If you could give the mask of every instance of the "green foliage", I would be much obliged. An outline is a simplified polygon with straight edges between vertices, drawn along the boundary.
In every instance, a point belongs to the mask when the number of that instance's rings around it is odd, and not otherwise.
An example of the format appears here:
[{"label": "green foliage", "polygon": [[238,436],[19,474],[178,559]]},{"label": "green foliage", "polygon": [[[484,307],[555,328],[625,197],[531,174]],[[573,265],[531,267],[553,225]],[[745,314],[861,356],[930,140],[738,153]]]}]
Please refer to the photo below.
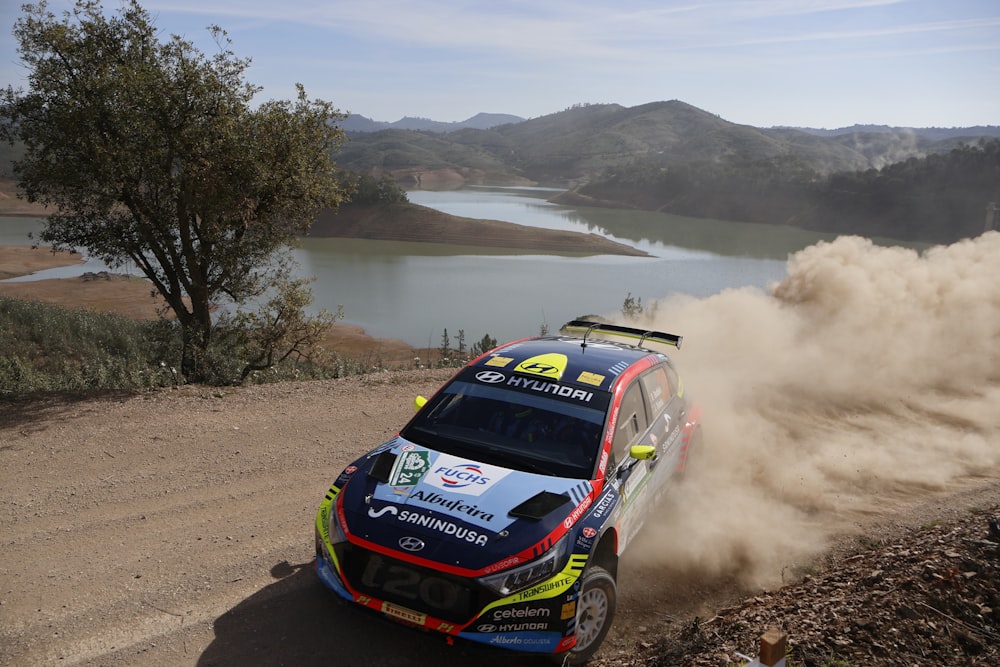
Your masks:
[{"label": "green foliage", "polygon": [[164,322],[138,321],[116,315],[70,310],[38,302],[18,300],[0,296],[0,348],[5,352],[0,358],[0,398],[9,398],[43,392],[65,391],[74,392],[165,386],[177,383],[179,378],[175,367],[179,338]]},{"label": "green foliage", "polygon": [[471,169],[492,175],[496,180],[523,178],[545,183],[561,183],[591,179],[605,169],[628,165],[639,158],[655,169],[704,161],[709,163],[736,156],[743,161],[767,160],[797,154],[808,167],[822,173],[839,170],[863,168],[870,163],[867,156],[833,138],[823,138],[792,130],[767,130],[736,124],[677,100],[645,104],[628,108],[615,104],[580,104],[561,112],[485,130],[470,129],[444,134],[394,129],[353,135],[341,156],[341,163],[356,171],[387,170],[409,175],[418,170],[449,168],[463,172]]},{"label": "green foliage", "polygon": [[[179,370],[183,332],[175,320],[139,321],[112,314],[69,309],[54,305],[0,296],[0,381],[0,399],[12,399],[53,392],[87,393],[112,390],[127,391],[183,383]],[[205,354],[205,384],[219,386],[235,384],[334,378],[389,369],[388,363],[372,353],[356,359],[338,357],[301,343],[303,338],[325,335],[326,324],[340,317],[340,313],[296,320],[295,299],[302,299],[303,284],[293,284],[289,294],[276,294],[274,299],[290,301],[285,313],[289,320],[273,319],[266,326],[246,325],[239,315],[227,319]],[[273,353],[270,365],[260,363],[259,358]],[[265,311],[249,314],[251,319]]]},{"label": "green foliage", "polygon": [[162,43],[149,13],[133,0],[127,0],[113,18],[106,17],[99,3],[81,0],[59,20],[43,3],[26,6],[14,29],[22,61],[30,74],[27,93],[9,87],[1,94],[0,133],[5,140],[24,142],[24,158],[14,161],[14,170],[29,201],[51,205],[59,211],[49,217],[40,239],[57,247],[83,248],[113,267],[134,263],[164,298],[182,328],[182,375],[193,382],[208,378],[208,353],[215,330],[212,313],[219,304],[252,302],[279,286],[272,278],[283,274],[277,253],[306,231],[320,208],[337,206],[347,195],[331,157],[345,138],[334,122],[343,116],[327,102],[308,99],[300,86],[296,101],[270,101],[251,107],[251,100],[260,89],[242,79],[250,60],[238,58],[226,47],[226,35],[218,26],[211,29],[220,51],[209,58],[177,35]]},{"label": "green foliage", "polygon": [[630,291],[623,302],[621,311],[624,317],[629,320],[634,320],[639,318],[643,313],[642,297],[633,297]]},{"label": "green foliage", "polygon": [[455,342],[457,347],[452,348],[452,339],[445,327],[438,350],[438,365],[444,367],[454,366],[466,363],[497,346],[497,339],[492,337],[488,334],[484,335],[482,339],[469,346],[466,345],[466,339],[464,329],[459,329]]},{"label": "green foliage", "polygon": [[239,382],[243,384],[252,373],[264,371],[290,359],[300,362],[316,363],[321,358],[322,352],[318,347],[330,325],[344,316],[341,307],[334,315],[324,311],[314,317],[306,317],[303,310],[311,301],[311,294],[304,279],[279,281],[276,292],[269,301],[254,312],[238,311],[232,321],[223,318],[220,325],[233,348],[241,353],[229,356],[245,361],[239,375]]},{"label": "green foliage", "polygon": [[442,360],[450,358],[452,352],[450,338],[446,327],[443,331],[441,342],[438,350]]},{"label": "green foliage", "polygon": [[487,333],[480,341],[474,343],[470,348],[470,357],[473,358],[480,356],[480,355],[493,349],[498,345],[497,339],[492,337]]},{"label": "green foliage", "polygon": [[467,143],[463,140],[470,136],[479,139],[481,130],[469,130],[449,135],[440,135],[434,133],[393,129],[354,136],[343,148],[339,156],[339,164],[358,172],[367,172],[372,169],[396,170],[417,168],[424,169],[475,169],[494,173],[509,172],[509,167],[486,147],[478,145],[478,141]]},{"label": "green foliage", "polygon": [[648,309],[643,305],[641,297],[634,297],[630,291],[623,302],[621,313],[626,320],[632,321],[636,321],[646,317],[651,318],[656,315],[657,307],[656,302]]},{"label": "green foliage", "polygon": [[608,202],[627,202],[629,206],[695,217],[790,225],[821,231],[932,242],[950,242],[982,233],[987,203],[1000,201],[1000,139],[921,158],[912,158],[875,171],[843,172],[822,176],[793,159],[747,161],[695,162],[681,166],[660,168],[641,163],[606,170],[601,177],[578,189],[581,194]]},{"label": "green foliage", "polygon": [[405,191],[392,179],[385,175],[379,179],[367,174],[354,174],[349,177],[350,183],[351,195],[349,204],[359,204],[366,205],[392,203],[408,203],[408,198]]}]

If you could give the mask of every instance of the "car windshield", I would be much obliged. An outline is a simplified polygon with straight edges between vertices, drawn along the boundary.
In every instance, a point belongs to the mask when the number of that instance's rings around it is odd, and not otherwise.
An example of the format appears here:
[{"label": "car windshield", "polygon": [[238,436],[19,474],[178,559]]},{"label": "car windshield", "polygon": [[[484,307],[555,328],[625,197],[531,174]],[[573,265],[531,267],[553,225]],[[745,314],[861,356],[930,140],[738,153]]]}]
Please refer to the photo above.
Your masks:
[{"label": "car windshield", "polygon": [[610,397],[606,392],[582,390],[544,380],[526,379],[518,376],[495,373],[493,383],[476,380],[476,368],[466,370],[441,390],[402,431],[401,435],[411,442],[440,451],[514,469],[554,476],[592,479],[601,446],[601,438]]}]

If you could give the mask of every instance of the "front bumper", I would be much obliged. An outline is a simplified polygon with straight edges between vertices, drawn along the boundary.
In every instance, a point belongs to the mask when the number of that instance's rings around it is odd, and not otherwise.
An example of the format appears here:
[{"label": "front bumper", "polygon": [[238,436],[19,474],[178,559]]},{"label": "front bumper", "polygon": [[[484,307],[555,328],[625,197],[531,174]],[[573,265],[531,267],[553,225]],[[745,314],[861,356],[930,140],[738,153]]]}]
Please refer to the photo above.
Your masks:
[{"label": "front bumper", "polygon": [[508,597],[481,599],[470,616],[445,618],[413,607],[421,604],[407,605],[375,595],[373,590],[359,591],[347,584],[338,569],[338,560],[330,544],[317,534],[316,573],[323,584],[343,599],[364,606],[400,623],[499,648],[530,653],[557,653],[565,651],[575,646],[576,601],[579,594],[579,576],[587,559],[582,556],[572,556],[566,568],[555,576]]}]

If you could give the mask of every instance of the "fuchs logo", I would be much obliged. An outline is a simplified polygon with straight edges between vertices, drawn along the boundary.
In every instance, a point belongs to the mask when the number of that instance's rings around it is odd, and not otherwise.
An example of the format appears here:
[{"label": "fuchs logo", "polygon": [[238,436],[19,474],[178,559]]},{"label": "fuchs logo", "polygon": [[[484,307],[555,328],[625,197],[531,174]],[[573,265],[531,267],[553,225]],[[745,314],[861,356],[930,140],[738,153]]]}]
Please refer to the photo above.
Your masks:
[{"label": "fuchs logo", "polygon": [[438,474],[446,489],[460,489],[474,484],[483,485],[488,484],[490,480],[484,476],[481,467],[475,464],[468,463],[453,467],[440,467],[434,471]]},{"label": "fuchs logo", "polygon": [[478,496],[508,475],[511,471],[500,467],[461,459],[447,454],[441,454],[431,463],[430,470],[423,478],[422,483],[453,493]]},{"label": "fuchs logo", "polygon": [[481,371],[474,376],[481,382],[492,384],[502,383],[507,377],[502,373],[494,371]]},{"label": "fuchs logo", "polygon": [[582,531],[583,536],[589,539],[595,537],[597,533],[596,529],[589,527],[584,527]]}]

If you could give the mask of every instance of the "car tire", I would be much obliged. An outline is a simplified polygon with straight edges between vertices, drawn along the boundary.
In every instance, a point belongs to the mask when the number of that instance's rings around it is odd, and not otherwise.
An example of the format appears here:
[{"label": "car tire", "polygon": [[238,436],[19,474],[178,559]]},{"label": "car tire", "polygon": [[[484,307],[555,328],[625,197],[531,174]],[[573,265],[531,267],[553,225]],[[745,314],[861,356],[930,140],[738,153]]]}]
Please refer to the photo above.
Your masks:
[{"label": "car tire", "polygon": [[584,665],[600,647],[612,625],[616,607],[616,579],[605,569],[596,565],[589,567],[584,575],[580,595],[577,601],[577,611],[576,622],[577,644],[566,653],[555,657],[559,663],[565,665]]}]

